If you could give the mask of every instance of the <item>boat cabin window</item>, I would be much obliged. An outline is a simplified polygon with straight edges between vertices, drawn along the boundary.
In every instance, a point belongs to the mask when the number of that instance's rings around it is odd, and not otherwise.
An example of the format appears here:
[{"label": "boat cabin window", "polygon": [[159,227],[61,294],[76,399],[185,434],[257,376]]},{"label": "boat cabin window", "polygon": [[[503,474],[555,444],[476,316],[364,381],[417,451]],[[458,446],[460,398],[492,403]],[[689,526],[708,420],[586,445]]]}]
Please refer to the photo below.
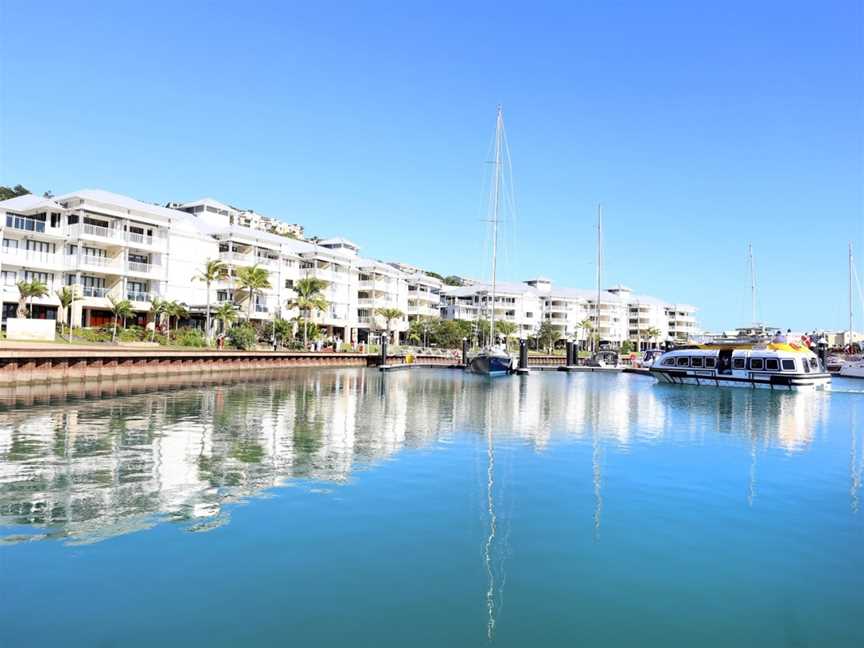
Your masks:
[{"label": "boat cabin window", "polygon": [[691,360],[691,366],[695,368],[702,368],[703,366],[703,359],[704,358],[696,356],[698,357],[692,357]]},{"label": "boat cabin window", "polygon": [[687,357],[678,357],[677,360],[677,366],[681,367],[685,367],[689,366],[689,358]]},{"label": "boat cabin window", "polygon": [[782,359],[782,369],[785,371],[795,371],[795,363],[794,359]]},{"label": "boat cabin window", "polygon": [[810,372],[810,368],[806,358],[802,358],[802,366],[803,370],[806,374]]},{"label": "boat cabin window", "polygon": [[750,370],[763,370],[764,366],[764,362],[763,358],[750,358]]},{"label": "boat cabin window", "polygon": [[716,364],[716,358],[711,357],[707,357],[706,359],[705,357],[705,367],[711,369],[711,368],[715,368]]},{"label": "boat cabin window", "polygon": [[745,367],[745,359],[743,358],[733,358],[733,369],[744,369]]},{"label": "boat cabin window", "polygon": [[811,369],[816,370],[818,369],[818,362],[816,358],[811,358],[810,357],[809,362]]},{"label": "boat cabin window", "polygon": [[675,364],[675,360],[674,356],[669,358],[665,358],[663,361],[663,365],[666,366],[674,366]]},{"label": "boat cabin window", "polygon": [[769,371],[779,371],[780,367],[779,364],[779,360],[775,358],[769,358],[765,360],[765,369]]}]

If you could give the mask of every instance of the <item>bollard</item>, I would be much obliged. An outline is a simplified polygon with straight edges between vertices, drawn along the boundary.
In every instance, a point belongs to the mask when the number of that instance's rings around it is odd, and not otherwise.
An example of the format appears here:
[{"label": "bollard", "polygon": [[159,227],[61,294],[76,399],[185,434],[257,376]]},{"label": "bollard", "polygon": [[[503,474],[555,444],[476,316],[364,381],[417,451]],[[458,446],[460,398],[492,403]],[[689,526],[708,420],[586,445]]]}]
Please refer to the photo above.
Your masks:
[{"label": "bollard", "polygon": [[386,337],[382,337],[380,353],[380,363],[382,366],[386,365],[387,351],[387,341]]},{"label": "bollard", "polygon": [[572,340],[567,340],[566,345],[566,365],[571,366],[575,364],[574,357],[574,344]]},{"label": "bollard", "polygon": [[462,344],[462,363],[464,366],[468,366],[468,339],[463,337]]},{"label": "bollard", "polygon": [[521,370],[528,370],[528,354],[527,341],[524,339],[519,339],[519,363],[518,368]]}]

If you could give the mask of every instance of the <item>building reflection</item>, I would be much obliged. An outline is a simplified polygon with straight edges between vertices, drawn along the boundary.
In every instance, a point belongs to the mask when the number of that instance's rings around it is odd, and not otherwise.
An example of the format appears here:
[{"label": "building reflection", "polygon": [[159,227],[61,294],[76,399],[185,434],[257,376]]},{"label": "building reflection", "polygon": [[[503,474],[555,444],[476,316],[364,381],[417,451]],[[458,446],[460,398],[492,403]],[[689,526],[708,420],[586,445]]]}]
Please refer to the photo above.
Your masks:
[{"label": "building reflection", "polygon": [[[237,378],[189,381],[180,378],[132,380],[65,387],[39,386],[0,391],[0,490],[0,525],[20,532],[11,539],[39,535],[86,543],[146,528],[166,519],[184,522],[190,531],[205,531],[228,522],[227,506],[296,480],[337,484],[348,482],[353,474],[408,448],[422,447],[465,433],[481,437],[492,461],[493,436],[524,443],[541,454],[554,442],[579,440],[591,446],[591,465],[585,467],[595,495],[595,533],[600,533],[604,447],[611,445],[624,450],[635,444],[690,440],[717,433],[739,435],[752,447],[751,492],[755,494],[756,454],[770,446],[796,453],[807,446],[827,413],[829,398],[739,391],[655,386],[638,377],[569,374],[490,381],[452,371],[420,370],[387,374],[364,370],[312,369]],[[861,462],[853,448],[853,498],[860,488]],[[489,482],[489,516],[495,502]]]}]

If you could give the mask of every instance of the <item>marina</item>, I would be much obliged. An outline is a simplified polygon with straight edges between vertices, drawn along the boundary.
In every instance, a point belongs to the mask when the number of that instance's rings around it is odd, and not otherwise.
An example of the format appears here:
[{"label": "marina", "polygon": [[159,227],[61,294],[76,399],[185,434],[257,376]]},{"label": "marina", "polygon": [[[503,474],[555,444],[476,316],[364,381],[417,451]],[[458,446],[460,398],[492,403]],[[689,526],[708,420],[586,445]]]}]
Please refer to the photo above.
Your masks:
[{"label": "marina", "polygon": [[[864,392],[856,382],[836,379],[835,392],[807,394],[665,385],[641,375],[544,371],[504,381],[439,368],[385,373],[363,368],[309,367],[184,381],[179,375],[163,386],[116,380],[112,392],[81,384],[25,385],[0,391],[0,553],[4,582],[15,591],[0,611],[1,636],[38,645],[86,646],[117,641],[136,646],[163,642],[226,645],[278,642],[287,625],[297,645],[482,645],[663,643],[672,631],[679,645],[785,644],[856,645],[864,641],[860,624],[845,623],[860,605],[864,574],[861,487],[864,463]],[[33,625],[28,610],[41,608],[42,622]],[[100,623],[88,622],[93,607],[100,609]]]}]

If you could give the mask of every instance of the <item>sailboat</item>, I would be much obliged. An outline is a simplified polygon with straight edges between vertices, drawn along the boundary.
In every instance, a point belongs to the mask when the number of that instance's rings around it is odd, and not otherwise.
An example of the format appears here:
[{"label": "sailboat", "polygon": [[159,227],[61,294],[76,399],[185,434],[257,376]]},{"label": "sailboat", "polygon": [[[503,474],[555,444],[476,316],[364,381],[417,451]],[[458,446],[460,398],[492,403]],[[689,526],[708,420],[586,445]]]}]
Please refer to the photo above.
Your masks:
[{"label": "sailboat", "polygon": [[843,377],[860,378],[864,378],[864,360],[859,358],[854,360],[853,321],[854,304],[853,297],[853,279],[856,279],[852,244],[850,241],[848,255],[849,281],[848,295],[849,315],[848,335],[849,337],[849,353],[846,360],[841,364],[838,374]]},{"label": "sailboat", "polygon": [[494,174],[490,200],[490,221],[492,225],[492,274],[490,311],[489,344],[468,360],[467,371],[490,376],[503,376],[512,372],[514,365],[513,359],[503,345],[496,344],[495,322],[498,227],[500,210],[502,201],[503,165],[506,145],[504,136],[503,112],[500,104],[497,109],[495,144]]}]

